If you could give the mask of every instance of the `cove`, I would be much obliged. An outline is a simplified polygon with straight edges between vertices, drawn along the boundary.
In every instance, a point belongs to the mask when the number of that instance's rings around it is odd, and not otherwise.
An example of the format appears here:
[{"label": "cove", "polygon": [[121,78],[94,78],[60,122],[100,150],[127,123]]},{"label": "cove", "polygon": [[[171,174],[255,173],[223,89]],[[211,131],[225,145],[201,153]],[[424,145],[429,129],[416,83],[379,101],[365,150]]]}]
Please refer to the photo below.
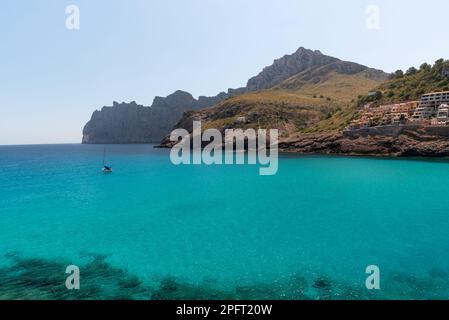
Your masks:
[{"label": "cove", "polygon": [[[142,296],[171,297],[177,299],[195,296],[206,298],[215,296],[251,298],[376,298],[395,299],[448,298],[449,278],[448,199],[437,195],[449,194],[449,164],[443,161],[399,160],[339,157],[279,155],[279,172],[272,176],[259,177],[257,167],[249,165],[229,166],[173,166],[169,159],[169,150],[155,149],[148,145],[108,145],[108,159],[116,172],[106,177],[98,171],[104,146],[96,145],[0,146],[0,270],[9,270],[11,261],[4,256],[14,253],[27,258],[20,266],[30,268],[33,275],[47,269],[47,263],[34,263],[41,260],[60,263],[53,268],[63,275],[61,283],[64,287],[65,267],[71,264],[81,267],[81,288],[84,275],[110,272],[106,266],[126,271],[137,278],[147,290]],[[380,266],[380,293],[367,292],[365,282],[368,275],[364,272],[369,265]],[[134,281],[117,279],[114,285],[131,292]],[[105,256],[104,261],[92,264],[87,253]],[[90,277],[98,281],[95,285],[100,287],[107,277]],[[89,265],[89,271],[83,270],[83,265]]]}]

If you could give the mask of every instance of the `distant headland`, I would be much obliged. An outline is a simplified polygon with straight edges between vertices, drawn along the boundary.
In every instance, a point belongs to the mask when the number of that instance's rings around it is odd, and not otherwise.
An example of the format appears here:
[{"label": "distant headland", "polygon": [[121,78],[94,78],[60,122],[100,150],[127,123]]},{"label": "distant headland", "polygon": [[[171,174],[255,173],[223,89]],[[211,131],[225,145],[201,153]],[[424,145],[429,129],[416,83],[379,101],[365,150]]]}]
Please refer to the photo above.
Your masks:
[{"label": "distant headland", "polygon": [[449,156],[449,61],[441,59],[430,65],[425,63],[418,68],[412,67],[406,71],[399,70],[391,74],[352,62],[345,61],[300,47],[296,52],[276,60],[254,77],[249,80],[244,88],[230,89],[215,96],[194,98],[188,92],[178,91],[164,98],[156,97],[150,108],[135,103],[115,103],[99,111],[95,111],[83,131],[83,143],[89,144],[106,143],[159,143],[163,147],[171,147],[166,138],[173,128],[182,128],[191,132],[193,121],[202,121],[204,128],[214,128],[224,132],[228,128],[255,129],[259,127],[278,129],[280,134],[280,150],[285,152],[335,154],[397,156]]}]

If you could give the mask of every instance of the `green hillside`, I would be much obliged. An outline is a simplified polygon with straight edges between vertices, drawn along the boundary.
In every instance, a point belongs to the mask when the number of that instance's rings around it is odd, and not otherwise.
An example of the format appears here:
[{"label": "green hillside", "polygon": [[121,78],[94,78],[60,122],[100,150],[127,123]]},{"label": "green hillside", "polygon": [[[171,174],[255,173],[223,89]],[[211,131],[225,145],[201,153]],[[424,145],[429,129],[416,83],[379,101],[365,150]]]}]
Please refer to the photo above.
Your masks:
[{"label": "green hillside", "polygon": [[311,127],[303,130],[303,132],[321,132],[341,130],[345,128],[352,120],[357,118],[359,108],[367,103],[372,102],[376,105],[380,105],[415,100],[419,100],[423,94],[431,92],[445,91],[449,91],[449,60],[440,59],[432,65],[425,63],[421,65],[419,69],[412,67],[405,71],[399,70],[392,74],[389,79],[371,90],[367,90],[365,94],[358,96],[357,102],[348,107],[335,113],[332,117],[323,120]]},{"label": "green hillside", "polygon": [[228,99],[211,108],[198,111],[189,114],[190,117],[203,120],[203,129],[212,128],[255,128],[262,127],[279,129],[281,137],[287,137],[294,133],[311,130],[317,126],[326,130],[330,127],[338,129],[352,119],[353,110],[356,105],[357,97],[378,86],[387,77],[384,73],[370,69],[353,74],[345,74],[332,69],[318,74],[316,70],[311,70],[289,79],[272,89],[249,93]]},{"label": "green hillside", "polygon": [[391,77],[391,78],[376,89],[377,93],[375,96],[366,96],[360,97],[360,104],[371,101],[381,104],[401,102],[413,100],[419,100],[422,95],[430,92],[445,91],[449,91],[449,60],[440,59],[432,65],[426,63],[422,64],[419,69],[412,67],[405,72],[401,70],[396,71]]},{"label": "green hillside", "polygon": [[449,61],[440,59],[432,65],[425,63],[418,68],[411,67],[406,72],[399,70],[389,76],[380,71],[368,68],[362,69],[359,65],[343,62],[337,62],[303,71],[285,80],[274,88],[245,94],[226,100],[212,108],[203,110],[190,114],[192,118],[202,119],[205,128],[256,128],[260,126],[274,128],[278,128],[282,137],[287,137],[293,134],[302,133],[311,133],[334,132],[340,131],[349,125],[352,120],[357,119],[359,108],[369,102],[379,105],[420,99],[423,94],[438,91],[449,91]]}]

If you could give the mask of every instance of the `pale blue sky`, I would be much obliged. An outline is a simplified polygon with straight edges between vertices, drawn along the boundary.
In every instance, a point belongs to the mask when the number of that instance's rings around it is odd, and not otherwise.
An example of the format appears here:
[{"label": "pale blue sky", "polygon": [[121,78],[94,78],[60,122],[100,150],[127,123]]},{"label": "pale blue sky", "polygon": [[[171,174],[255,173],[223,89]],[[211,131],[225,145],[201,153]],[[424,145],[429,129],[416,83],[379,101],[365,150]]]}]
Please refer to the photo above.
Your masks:
[{"label": "pale blue sky", "polygon": [[[404,0],[307,0],[81,0],[3,0],[0,13],[0,144],[15,144],[80,142],[82,129],[94,110],[117,101],[136,101],[141,104],[150,105],[155,95],[165,96],[178,89],[189,91],[194,95],[213,95],[228,88],[244,86],[247,80],[276,58],[295,51],[300,46],[320,50],[326,54],[389,71],[433,61],[441,57],[449,58],[449,44],[447,40],[449,4],[447,0],[408,1]],[[70,4],[78,5],[81,12],[81,30],[69,31],[65,26],[65,7]],[[368,30],[365,25],[367,15],[365,11],[368,5],[377,5],[380,9],[380,31]]]}]

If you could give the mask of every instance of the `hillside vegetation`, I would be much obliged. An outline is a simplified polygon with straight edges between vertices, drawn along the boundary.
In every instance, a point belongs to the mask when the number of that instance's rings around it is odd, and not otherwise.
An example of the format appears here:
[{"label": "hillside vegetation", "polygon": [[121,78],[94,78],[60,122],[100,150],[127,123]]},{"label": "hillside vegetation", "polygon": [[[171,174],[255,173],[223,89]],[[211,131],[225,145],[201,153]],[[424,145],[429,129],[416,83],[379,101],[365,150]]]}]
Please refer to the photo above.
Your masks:
[{"label": "hillside vegetation", "polygon": [[349,107],[334,114],[331,118],[321,121],[310,128],[305,129],[304,132],[322,132],[339,130],[343,129],[354,119],[358,117],[358,112],[359,108],[366,104],[371,102],[375,105],[380,105],[396,103],[414,100],[419,100],[423,94],[431,92],[445,91],[449,91],[449,61],[445,61],[444,59],[440,59],[432,65],[425,63],[421,65],[419,69],[412,67],[405,72],[401,70],[397,71],[389,77],[389,79],[376,87],[373,86],[371,90],[366,90],[366,94],[359,96],[356,104]]},{"label": "hillside vegetation", "polygon": [[390,78],[390,79],[381,85],[375,90],[377,95],[371,96],[366,96],[360,97],[360,103],[368,102],[372,101],[378,104],[394,103],[415,100],[419,100],[422,95],[426,93],[442,91],[449,91],[449,60],[440,59],[432,65],[425,63],[421,65],[419,69],[412,67],[405,72],[401,70],[396,71]]},{"label": "hillside vegetation", "polygon": [[223,129],[230,128],[278,128],[283,136],[293,131],[297,131],[300,128],[304,128],[318,122],[322,119],[331,115],[338,107],[336,103],[324,97],[316,97],[292,93],[280,90],[269,90],[256,93],[252,93],[243,95],[229,99],[210,109],[197,112],[201,117],[204,124],[202,128],[219,128]]},{"label": "hillside vegetation", "polygon": [[212,128],[224,129],[229,128],[276,128],[280,130],[281,137],[286,137],[297,132],[313,131],[312,127],[327,130],[331,127],[336,130],[351,120],[352,111],[356,104],[357,96],[363,94],[376,87],[381,83],[381,79],[386,79],[385,74],[374,71],[364,70],[355,74],[342,74],[335,71],[324,73],[304,72],[288,79],[272,89],[249,93],[228,99],[211,108],[189,113],[191,119],[201,120],[203,124],[203,129]]}]

